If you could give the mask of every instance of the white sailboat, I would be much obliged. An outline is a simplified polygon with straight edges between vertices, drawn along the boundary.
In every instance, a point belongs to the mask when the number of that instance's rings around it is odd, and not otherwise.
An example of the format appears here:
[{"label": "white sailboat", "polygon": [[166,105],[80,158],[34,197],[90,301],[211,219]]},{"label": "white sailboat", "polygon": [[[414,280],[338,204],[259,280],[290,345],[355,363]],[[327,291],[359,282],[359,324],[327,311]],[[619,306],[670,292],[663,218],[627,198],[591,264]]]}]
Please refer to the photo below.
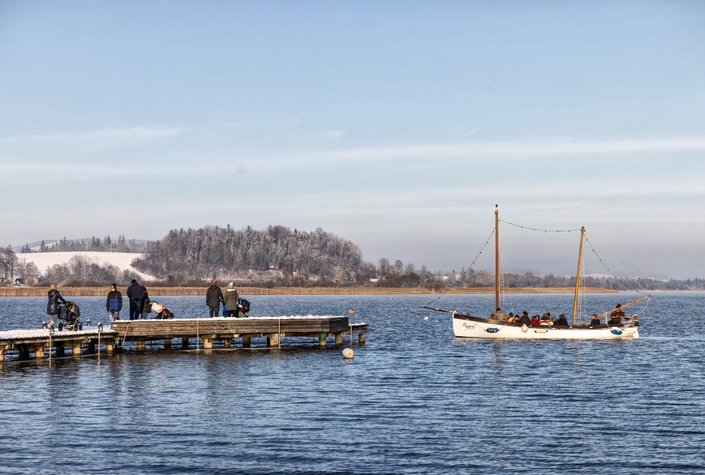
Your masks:
[{"label": "white sailboat", "polygon": [[[487,318],[472,315],[453,310],[447,310],[426,306],[421,307],[431,310],[451,313],[454,336],[462,338],[507,339],[556,340],[566,339],[578,340],[639,339],[638,325],[638,314],[626,315],[623,310],[649,299],[649,294],[621,305],[596,317],[604,319],[604,323],[594,319],[590,322],[581,323],[577,322],[582,266],[583,243],[585,238],[585,228],[581,226],[575,289],[572,313],[572,324],[558,325],[544,321],[534,326],[523,322],[507,320],[501,311],[494,312]],[[499,211],[495,208],[495,309],[499,310],[501,302],[499,244]]]}]

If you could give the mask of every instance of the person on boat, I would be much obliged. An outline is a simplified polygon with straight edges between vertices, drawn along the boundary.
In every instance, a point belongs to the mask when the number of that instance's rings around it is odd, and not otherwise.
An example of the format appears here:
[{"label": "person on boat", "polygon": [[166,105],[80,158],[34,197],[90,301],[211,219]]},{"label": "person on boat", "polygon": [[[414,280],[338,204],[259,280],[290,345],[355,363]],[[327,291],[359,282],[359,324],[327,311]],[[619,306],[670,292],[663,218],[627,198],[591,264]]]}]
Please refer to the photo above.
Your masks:
[{"label": "person on boat", "polygon": [[518,321],[518,317],[513,314],[513,312],[511,312],[508,314],[507,321],[509,323],[514,323]]},{"label": "person on boat", "polygon": [[551,318],[550,312],[545,312],[540,319],[539,325],[544,326],[551,326],[553,325],[553,321]]},{"label": "person on boat", "polygon": [[531,322],[531,318],[529,316],[527,311],[523,311],[521,317],[519,318],[519,322],[520,324],[530,326]]},{"label": "person on boat", "polygon": [[609,325],[620,325],[622,322],[622,318],[625,317],[625,312],[621,309],[621,305],[619,302],[610,314],[610,319],[608,322]]},{"label": "person on boat", "polygon": [[495,314],[494,312],[494,317],[496,320],[505,321],[508,319],[507,315],[501,308],[497,308]]},{"label": "person on boat", "polygon": [[63,298],[57,288],[57,283],[51,283],[48,293],[47,314],[52,316],[59,315],[61,308],[61,304],[66,305],[67,301]]},{"label": "person on boat", "polygon": [[534,315],[531,319],[530,322],[530,326],[535,327],[536,327],[540,325],[540,319],[538,315]]},{"label": "person on boat", "polygon": [[590,322],[590,326],[593,327],[599,327],[601,324],[600,318],[598,314],[593,314]]},{"label": "person on boat", "polygon": [[559,315],[559,317],[555,320],[554,325],[556,327],[567,328],[569,325],[565,315],[563,313]]}]

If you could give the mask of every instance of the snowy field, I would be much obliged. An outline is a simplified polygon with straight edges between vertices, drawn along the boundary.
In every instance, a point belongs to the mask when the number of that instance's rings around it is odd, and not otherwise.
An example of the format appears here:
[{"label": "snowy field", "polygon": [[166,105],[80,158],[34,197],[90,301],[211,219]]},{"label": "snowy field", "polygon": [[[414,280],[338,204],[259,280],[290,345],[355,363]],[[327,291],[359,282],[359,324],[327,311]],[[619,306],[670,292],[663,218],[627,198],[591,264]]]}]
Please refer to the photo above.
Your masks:
[{"label": "snowy field", "polygon": [[109,264],[116,266],[121,270],[128,270],[140,276],[144,280],[153,280],[153,277],[149,275],[136,270],[131,264],[133,260],[143,256],[141,253],[129,253],[86,251],[71,251],[67,252],[16,253],[18,260],[23,259],[27,262],[33,262],[43,274],[47,268],[57,264],[66,264],[73,256],[80,256],[102,266]]}]

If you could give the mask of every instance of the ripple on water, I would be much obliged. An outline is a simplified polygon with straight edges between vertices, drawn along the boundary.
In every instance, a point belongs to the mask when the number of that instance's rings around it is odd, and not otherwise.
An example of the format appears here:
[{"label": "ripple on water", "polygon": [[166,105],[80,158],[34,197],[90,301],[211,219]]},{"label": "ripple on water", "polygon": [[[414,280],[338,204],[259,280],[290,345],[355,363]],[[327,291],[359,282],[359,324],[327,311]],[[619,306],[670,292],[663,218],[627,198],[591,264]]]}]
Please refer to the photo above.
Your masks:
[{"label": "ripple on water", "polygon": [[[705,374],[702,370],[705,334],[699,325],[683,328],[683,314],[701,319],[704,294],[656,295],[640,328],[641,340],[620,342],[517,342],[472,341],[453,339],[448,316],[437,314],[425,321],[417,307],[428,300],[425,296],[253,297],[258,314],[292,314],[292,304],[299,313],[342,314],[350,307],[357,309],[355,320],[371,323],[367,346],[355,348],[355,360],[344,363],[338,349],[319,350],[315,341],[308,348],[265,351],[168,352],[125,353],[106,358],[68,358],[46,362],[6,363],[0,366],[0,448],[3,470],[15,473],[446,473],[705,473]],[[40,325],[44,299],[0,299],[2,330]],[[561,308],[563,296],[516,296],[517,309]],[[191,315],[204,308],[199,297],[162,298],[177,315]],[[450,308],[484,308],[484,296],[451,296]],[[102,298],[79,298],[83,315],[104,314]],[[615,296],[592,296],[594,303],[611,309]]]}]

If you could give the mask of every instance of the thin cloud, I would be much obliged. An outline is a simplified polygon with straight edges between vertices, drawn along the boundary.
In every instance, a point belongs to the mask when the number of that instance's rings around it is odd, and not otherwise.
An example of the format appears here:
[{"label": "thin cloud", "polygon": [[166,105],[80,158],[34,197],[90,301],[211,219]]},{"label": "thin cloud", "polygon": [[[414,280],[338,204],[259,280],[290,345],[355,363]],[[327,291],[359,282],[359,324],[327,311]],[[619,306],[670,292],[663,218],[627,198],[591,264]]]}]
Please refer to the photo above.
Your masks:
[{"label": "thin cloud", "polygon": [[77,132],[22,136],[0,137],[0,147],[33,146],[52,146],[77,150],[85,148],[108,148],[129,145],[137,145],[152,141],[173,137],[184,133],[185,129],[180,127],[130,127],[126,128],[107,128]]},{"label": "thin cloud", "polygon": [[[7,161],[6,159],[0,159],[0,174],[12,180],[11,185],[18,186],[29,184],[64,183],[70,183],[90,181],[108,176],[114,179],[121,177],[134,177],[135,173],[133,168],[114,165],[106,165],[99,163],[22,163],[18,160]],[[164,174],[166,168],[157,166],[140,166],[140,174]],[[178,171],[181,175],[186,173]]]},{"label": "thin cloud", "polygon": [[677,153],[697,151],[705,151],[705,137],[676,137],[663,139],[585,140],[562,138],[554,138],[511,141],[502,141],[470,142],[443,144],[428,144],[357,148],[294,153],[272,160],[278,165],[299,165],[339,164],[343,162],[390,161],[425,159],[445,160],[470,159],[483,160],[570,157],[584,157],[605,156],[619,154],[652,153]]},{"label": "thin cloud", "polygon": [[[542,209],[555,214],[557,210],[564,210],[566,214],[574,214],[576,209],[593,209],[605,216],[610,209],[623,209],[628,203],[646,198],[657,200],[686,197],[695,198],[705,196],[705,186],[695,181],[688,183],[681,182],[673,185],[645,182],[629,185],[620,184],[619,180],[581,183],[584,191],[576,192],[576,183],[565,183],[551,188],[532,191],[530,204],[526,204],[526,190],[506,189],[498,198],[496,186],[492,185],[465,187],[429,187],[424,194],[414,189],[398,189],[378,190],[370,194],[363,190],[322,192],[318,191],[306,192],[300,189],[295,195],[265,194],[239,197],[242,208],[252,215],[290,214],[294,209],[296,215],[327,216],[375,215],[442,215],[480,211],[485,210],[487,197],[491,196],[511,205],[512,209],[524,212],[527,208],[536,211]],[[180,213],[193,207],[193,211],[207,209],[219,213],[232,211],[232,205],[215,197],[204,196],[190,199],[178,208]],[[174,205],[165,205],[163,212],[168,213]],[[613,206],[615,202],[623,203],[618,207]],[[560,203],[555,202],[560,197]]]},{"label": "thin cloud", "polygon": [[[196,143],[190,144],[187,136],[177,149],[170,147],[161,152],[152,148],[148,154],[140,153],[140,169],[146,173],[157,173],[161,176],[201,176],[218,175],[229,172],[240,173],[244,170],[276,173],[285,167],[322,167],[331,168],[339,165],[372,162],[377,167],[402,161],[407,163],[430,160],[437,164],[477,161],[495,164],[499,161],[539,160],[622,157],[643,154],[677,154],[705,151],[705,137],[677,137],[656,139],[588,140],[557,138],[505,141],[480,141],[440,144],[428,144],[320,150],[272,152],[266,150],[259,152],[231,150],[202,151]],[[186,129],[179,127],[132,127],[120,129],[103,129],[82,133],[0,138],[0,154],[5,148],[4,157],[0,155],[0,171],[23,179],[40,179],[43,175],[55,180],[63,178],[77,180],[97,176],[109,172],[119,176],[129,174],[129,170],[94,157],[91,153],[110,152],[115,156],[117,150],[128,146],[136,146],[138,153],[140,145],[175,137],[187,133]],[[323,133],[335,139],[344,137],[345,131],[331,129]],[[595,192],[603,193],[605,183],[596,183]],[[691,189],[700,194],[702,189],[692,185]],[[218,167],[205,167],[206,162]],[[16,146],[7,152],[8,145]],[[665,185],[654,183],[658,188]],[[98,168],[99,161],[105,163]]]}]

